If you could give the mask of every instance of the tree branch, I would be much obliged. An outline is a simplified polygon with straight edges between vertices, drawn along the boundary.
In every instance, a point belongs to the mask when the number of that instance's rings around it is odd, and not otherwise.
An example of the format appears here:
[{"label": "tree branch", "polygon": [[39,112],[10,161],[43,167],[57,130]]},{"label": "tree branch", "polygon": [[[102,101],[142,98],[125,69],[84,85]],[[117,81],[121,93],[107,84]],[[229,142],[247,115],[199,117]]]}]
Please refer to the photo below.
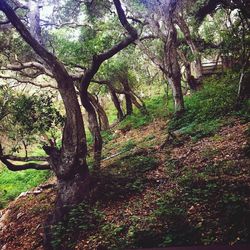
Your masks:
[{"label": "tree branch", "polygon": [[122,8],[120,0],[113,0],[113,1],[115,5],[119,20],[123,27],[126,29],[129,34],[128,36],[124,38],[124,40],[115,45],[111,48],[108,50],[100,54],[93,57],[92,63],[90,68],[84,74],[80,88],[81,92],[87,92],[88,87],[92,79],[97,72],[102,63],[106,60],[107,60],[125,48],[132,43],[138,38],[138,34],[136,29],[132,26],[130,25]]},{"label": "tree branch", "polygon": [[51,169],[49,165],[50,164],[45,164],[29,163],[21,165],[17,165],[12,163],[8,160],[10,156],[7,156],[3,155],[3,149],[1,143],[0,146],[0,162],[1,160],[3,164],[6,165],[7,168],[12,171],[18,171],[30,169],[41,170],[47,170]]},{"label": "tree branch", "polygon": [[5,155],[4,157],[9,160],[16,161],[28,162],[31,161],[47,161],[48,159],[48,157],[42,156],[21,157],[17,156],[9,155]]},{"label": "tree branch", "polygon": [[13,76],[7,76],[0,74],[0,78],[8,80],[14,80],[20,83],[30,84],[40,88],[50,88],[57,89],[57,87],[50,84],[39,84],[34,82],[30,80],[21,79]]}]

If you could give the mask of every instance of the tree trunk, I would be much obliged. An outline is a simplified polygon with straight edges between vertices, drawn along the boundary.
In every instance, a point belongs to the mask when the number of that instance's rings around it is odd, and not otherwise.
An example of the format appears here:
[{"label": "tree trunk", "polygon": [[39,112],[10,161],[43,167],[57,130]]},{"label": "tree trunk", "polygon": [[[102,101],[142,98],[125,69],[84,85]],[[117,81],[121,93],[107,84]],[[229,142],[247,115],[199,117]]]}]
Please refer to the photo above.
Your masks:
[{"label": "tree trunk", "polygon": [[177,19],[176,18],[177,23],[181,30],[184,35],[186,41],[190,48],[195,59],[194,60],[194,74],[197,82],[200,84],[202,80],[203,75],[202,68],[201,56],[199,51],[195,43],[192,38],[189,28],[185,21],[181,15],[179,15]]},{"label": "tree trunk", "polygon": [[30,32],[35,39],[41,44],[44,45],[41,32],[40,20],[40,16],[39,1],[29,0],[28,4],[29,12],[28,16],[29,18],[30,28]]},{"label": "tree trunk", "polygon": [[240,74],[239,86],[237,100],[237,108],[240,108],[243,101],[250,98],[250,71],[248,70],[244,70],[243,68],[241,75]]},{"label": "tree trunk", "polygon": [[[58,220],[62,219],[63,214],[68,210],[70,206],[77,204],[83,200],[88,192],[88,182],[89,180],[88,167],[86,163],[87,148],[86,143],[86,138],[82,116],[73,81],[67,72],[63,64],[52,54],[43,47],[32,35],[21,21],[12,8],[4,1],[0,1],[0,8],[6,15],[21,36],[32,48],[48,65],[58,85],[58,90],[63,101],[66,115],[66,121],[64,126],[62,142],[62,146],[60,150],[54,147],[46,146],[44,148],[45,152],[49,155],[48,161],[58,180],[58,185],[63,191],[62,193],[59,189],[54,217]],[[78,186],[82,187],[81,192],[79,192]]]},{"label": "tree trunk", "polygon": [[185,65],[185,69],[186,79],[188,84],[191,91],[191,92],[195,92],[197,89],[197,82],[195,78],[191,73],[191,68],[190,63],[186,64]]},{"label": "tree trunk", "polygon": [[25,158],[28,158],[28,146],[24,140],[22,140],[22,143],[24,147],[25,154]]},{"label": "tree trunk", "polygon": [[170,22],[169,29],[169,35],[164,47],[165,53],[165,58],[166,76],[171,87],[173,92],[174,103],[175,111],[176,114],[181,114],[184,110],[184,103],[182,90],[181,85],[181,76],[180,67],[178,62],[177,45],[177,33],[175,28],[172,22]]},{"label": "tree trunk", "polygon": [[147,109],[146,109],[145,105],[141,105],[137,100],[136,96],[130,91],[130,95],[132,103],[136,106],[143,115],[147,115],[148,113]]},{"label": "tree trunk", "polygon": [[181,50],[177,50],[178,53],[180,57],[184,64],[185,70],[185,72],[186,80],[188,84],[191,91],[194,92],[197,90],[198,86],[197,81],[193,75],[192,75],[191,71],[191,67],[190,63],[186,57],[186,56]]},{"label": "tree trunk", "polygon": [[111,95],[111,98],[113,102],[115,107],[117,110],[117,117],[119,121],[122,121],[124,119],[124,115],[122,109],[118,98],[115,92],[112,88],[109,87],[109,91]]},{"label": "tree trunk", "polygon": [[94,151],[94,164],[93,168],[96,170],[100,169],[102,150],[102,146],[103,142],[97,117],[94,107],[91,103],[88,93],[85,89],[80,92],[80,96],[83,107],[85,108],[88,114],[88,120],[91,134],[92,134],[94,141],[93,149]]},{"label": "tree trunk", "polygon": [[122,78],[121,83],[123,86],[125,92],[127,92],[123,95],[125,95],[126,107],[126,115],[131,115],[133,111],[132,101],[131,96],[129,93],[130,91],[130,87],[128,81],[128,79],[123,79]]},{"label": "tree trunk", "polygon": [[107,115],[105,111],[98,101],[94,96],[89,93],[88,95],[90,100],[96,111],[99,117],[100,117],[99,126],[101,130],[108,130],[110,128],[109,123],[109,121]]}]

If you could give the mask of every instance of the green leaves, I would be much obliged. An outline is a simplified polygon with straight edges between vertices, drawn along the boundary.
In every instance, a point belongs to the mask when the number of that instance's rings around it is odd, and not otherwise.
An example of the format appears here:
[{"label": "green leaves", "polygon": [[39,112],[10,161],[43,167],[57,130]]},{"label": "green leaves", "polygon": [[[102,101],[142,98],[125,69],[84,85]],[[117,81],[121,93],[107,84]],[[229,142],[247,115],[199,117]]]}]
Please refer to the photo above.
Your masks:
[{"label": "green leaves", "polygon": [[57,126],[62,126],[64,119],[58,110],[54,107],[53,100],[53,95],[42,94],[44,95],[35,95],[31,96],[21,95],[17,97],[12,105],[13,105],[12,116],[13,114],[13,122],[20,125],[24,133],[28,133],[32,134],[37,133],[42,134]]}]

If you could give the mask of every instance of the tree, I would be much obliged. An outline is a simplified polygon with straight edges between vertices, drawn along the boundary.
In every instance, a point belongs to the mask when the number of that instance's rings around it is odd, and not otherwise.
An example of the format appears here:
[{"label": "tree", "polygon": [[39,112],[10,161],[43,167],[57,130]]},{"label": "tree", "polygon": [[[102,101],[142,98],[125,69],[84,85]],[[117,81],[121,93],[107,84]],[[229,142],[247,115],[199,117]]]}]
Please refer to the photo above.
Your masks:
[{"label": "tree", "polygon": [[174,24],[174,14],[178,6],[178,1],[143,1],[143,5],[145,6],[145,11],[144,15],[139,14],[139,19],[140,17],[143,19],[142,24],[148,24],[148,29],[151,33],[150,38],[152,37],[160,40],[162,44],[162,52],[160,58],[149,50],[142,42],[145,39],[141,39],[137,44],[142,49],[164,74],[173,91],[174,105],[176,114],[181,114],[184,110],[184,103],[182,90],[181,85],[181,75],[180,66],[178,61],[177,50],[178,45],[177,40],[177,33],[176,28]]},{"label": "tree", "polygon": [[[59,149],[49,146],[44,146],[44,150],[49,156],[48,161],[50,166],[57,178],[58,194],[54,216],[50,223],[57,221],[62,219],[64,214],[69,210],[71,206],[79,203],[88,195],[89,189],[89,182],[90,180],[88,167],[86,161],[87,148],[86,143],[86,138],[82,116],[73,79],[62,62],[58,58],[39,43],[22,22],[13,9],[6,1],[0,1],[0,10],[5,14],[9,21],[15,28],[23,39],[44,62],[36,65],[46,73],[51,75],[55,80],[65,108],[66,119],[63,131],[62,142],[62,147]],[[96,115],[88,96],[88,88],[91,81],[97,72],[102,63],[129,45],[137,39],[137,32],[128,22],[119,0],[113,0],[119,20],[128,33],[122,41],[116,44],[108,50],[97,55],[94,55],[90,66],[85,72],[79,87],[81,102],[89,114],[90,123],[93,127],[95,135],[95,139],[96,153],[95,158],[97,162],[100,160],[100,154],[102,143],[98,140],[101,138],[99,134],[99,128],[95,127],[96,121]],[[1,161],[8,167],[13,167],[13,164],[7,160],[5,156],[1,154]],[[23,166],[24,169],[28,164]]]}]

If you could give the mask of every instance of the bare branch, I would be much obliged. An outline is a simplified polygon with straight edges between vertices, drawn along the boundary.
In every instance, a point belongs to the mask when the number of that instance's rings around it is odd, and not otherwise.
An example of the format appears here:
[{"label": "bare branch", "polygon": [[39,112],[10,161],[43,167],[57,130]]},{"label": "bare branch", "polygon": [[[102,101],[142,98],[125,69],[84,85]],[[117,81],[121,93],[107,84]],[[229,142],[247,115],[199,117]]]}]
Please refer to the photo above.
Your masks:
[{"label": "bare branch", "polygon": [[27,80],[19,78],[12,76],[8,76],[0,74],[0,78],[8,80],[14,80],[20,83],[24,83],[33,85],[40,88],[50,88],[57,89],[57,87],[50,84],[39,84],[32,81],[31,80]]},{"label": "bare branch", "polygon": [[45,164],[29,163],[21,165],[18,165],[14,164],[8,160],[8,156],[3,155],[3,149],[1,143],[0,145],[0,159],[4,165],[6,165],[7,168],[12,171],[18,171],[30,169],[43,170],[49,170],[50,168],[49,164]]},{"label": "bare branch", "polygon": [[16,161],[28,162],[31,161],[47,161],[48,159],[48,157],[39,156],[23,157],[16,156],[10,155],[5,155],[4,157],[9,160]]}]

